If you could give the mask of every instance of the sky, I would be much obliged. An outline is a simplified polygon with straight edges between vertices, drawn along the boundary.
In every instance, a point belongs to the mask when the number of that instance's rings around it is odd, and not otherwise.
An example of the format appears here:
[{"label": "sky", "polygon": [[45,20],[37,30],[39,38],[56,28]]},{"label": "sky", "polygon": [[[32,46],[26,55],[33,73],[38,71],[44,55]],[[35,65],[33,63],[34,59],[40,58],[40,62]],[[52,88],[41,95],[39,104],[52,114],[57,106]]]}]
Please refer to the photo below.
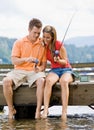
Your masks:
[{"label": "sky", "polygon": [[[31,20],[33,18],[38,18],[42,21],[43,25],[43,27],[46,25],[51,25],[55,27],[56,28],[58,40],[62,40],[63,39],[67,29],[68,27],[68,29],[65,39],[78,36],[89,36],[94,35],[94,0],[0,0],[0,36],[2,36],[12,38],[20,38],[28,34],[28,26],[29,20]],[[69,24],[70,24],[69,29],[68,26]],[[42,37],[42,32],[41,35]],[[72,18],[72,22],[71,20]]]}]

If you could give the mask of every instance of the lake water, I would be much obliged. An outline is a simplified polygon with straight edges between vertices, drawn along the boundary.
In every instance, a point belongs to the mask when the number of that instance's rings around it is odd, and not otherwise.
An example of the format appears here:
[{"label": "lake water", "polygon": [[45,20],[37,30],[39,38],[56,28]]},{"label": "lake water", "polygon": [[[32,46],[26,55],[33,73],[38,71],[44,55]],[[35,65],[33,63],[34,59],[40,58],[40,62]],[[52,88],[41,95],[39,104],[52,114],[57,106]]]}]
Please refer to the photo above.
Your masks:
[{"label": "lake water", "polygon": [[10,120],[7,118],[8,112],[8,108],[6,107],[4,107],[4,113],[0,113],[0,130],[94,130],[94,109],[89,108],[91,107],[85,106],[68,106],[68,118],[67,123],[64,123],[61,119],[60,117],[61,113],[62,109],[61,111],[61,106],[54,106],[50,108],[49,109],[49,117],[46,119],[35,120],[33,119],[24,119],[14,120]]}]

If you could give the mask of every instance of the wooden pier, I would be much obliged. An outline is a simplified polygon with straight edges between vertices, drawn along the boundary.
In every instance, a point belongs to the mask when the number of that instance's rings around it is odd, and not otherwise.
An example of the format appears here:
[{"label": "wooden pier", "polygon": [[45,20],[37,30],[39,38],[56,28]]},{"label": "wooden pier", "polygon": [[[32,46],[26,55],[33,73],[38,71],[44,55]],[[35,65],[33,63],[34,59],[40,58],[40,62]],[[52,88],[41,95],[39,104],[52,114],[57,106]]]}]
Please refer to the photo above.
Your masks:
[{"label": "wooden pier", "polygon": [[[89,79],[89,81],[87,80],[82,80],[82,81],[79,79],[69,85],[69,105],[94,105],[94,80]],[[28,115],[30,115],[31,109],[32,111],[31,115],[34,116],[34,114],[36,106],[36,87],[33,87],[33,85],[30,89],[28,86],[28,83],[24,83],[24,84],[20,86],[17,90],[14,91],[14,104],[17,110],[17,115],[19,118],[19,115],[23,115],[25,110],[26,111],[28,110],[26,109],[24,110],[25,106],[30,111]],[[61,105],[61,90],[60,85],[61,84],[57,83],[53,86],[53,90],[50,102],[50,106],[57,105]],[[5,106],[7,105],[3,94],[2,79],[0,82],[0,107]],[[0,71],[3,76],[5,76],[5,72],[3,66],[2,69],[3,67],[2,71]],[[11,64],[10,68],[8,65],[8,69],[12,69],[13,66]],[[5,69],[7,69],[6,65],[4,65]],[[86,66],[89,67],[91,67],[91,63],[90,65],[89,63],[90,66]],[[92,66],[93,68],[94,64],[92,64]],[[20,113],[23,111],[23,114]],[[20,107],[21,111],[19,109]],[[1,70],[1,65],[0,68]],[[25,117],[27,117],[26,115]]]}]

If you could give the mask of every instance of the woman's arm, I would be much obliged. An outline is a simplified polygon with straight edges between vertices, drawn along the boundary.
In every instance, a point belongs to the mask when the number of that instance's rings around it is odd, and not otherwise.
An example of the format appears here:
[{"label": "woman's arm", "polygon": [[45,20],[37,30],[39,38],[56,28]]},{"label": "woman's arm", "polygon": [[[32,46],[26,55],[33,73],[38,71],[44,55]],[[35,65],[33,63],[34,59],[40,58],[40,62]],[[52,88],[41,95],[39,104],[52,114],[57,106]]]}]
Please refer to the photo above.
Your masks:
[{"label": "woman's arm", "polygon": [[61,56],[54,57],[54,61],[59,63],[63,65],[66,65],[67,63],[67,53],[65,47],[62,45],[60,49],[59,55]]}]

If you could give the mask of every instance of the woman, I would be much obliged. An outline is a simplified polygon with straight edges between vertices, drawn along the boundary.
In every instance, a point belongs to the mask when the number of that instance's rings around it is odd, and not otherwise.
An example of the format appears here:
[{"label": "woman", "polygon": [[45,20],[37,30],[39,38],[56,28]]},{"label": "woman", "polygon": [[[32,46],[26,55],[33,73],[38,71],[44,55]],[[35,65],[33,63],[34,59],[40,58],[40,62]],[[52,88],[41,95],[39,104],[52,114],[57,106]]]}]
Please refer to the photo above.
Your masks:
[{"label": "woman", "polygon": [[43,32],[43,41],[45,45],[46,43],[47,47],[47,61],[48,59],[51,63],[51,69],[48,74],[46,78],[46,82],[44,92],[44,110],[42,116],[42,118],[47,118],[49,104],[52,90],[52,86],[58,81],[60,82],[61,87],[61,91],[62,107],[62,115],[61,117],[65,122],[67,118],[67,111],[68,101],[69,93],[69,89],[68,87],[69,83],[73,82],[74,78],[73,80],[73,72],[70,64],[67,57],[67,53],[65,48],[63,44],[59,41],[57,41],[57,36],[55,28],[51,26],[48,25],[44,27]]}]

